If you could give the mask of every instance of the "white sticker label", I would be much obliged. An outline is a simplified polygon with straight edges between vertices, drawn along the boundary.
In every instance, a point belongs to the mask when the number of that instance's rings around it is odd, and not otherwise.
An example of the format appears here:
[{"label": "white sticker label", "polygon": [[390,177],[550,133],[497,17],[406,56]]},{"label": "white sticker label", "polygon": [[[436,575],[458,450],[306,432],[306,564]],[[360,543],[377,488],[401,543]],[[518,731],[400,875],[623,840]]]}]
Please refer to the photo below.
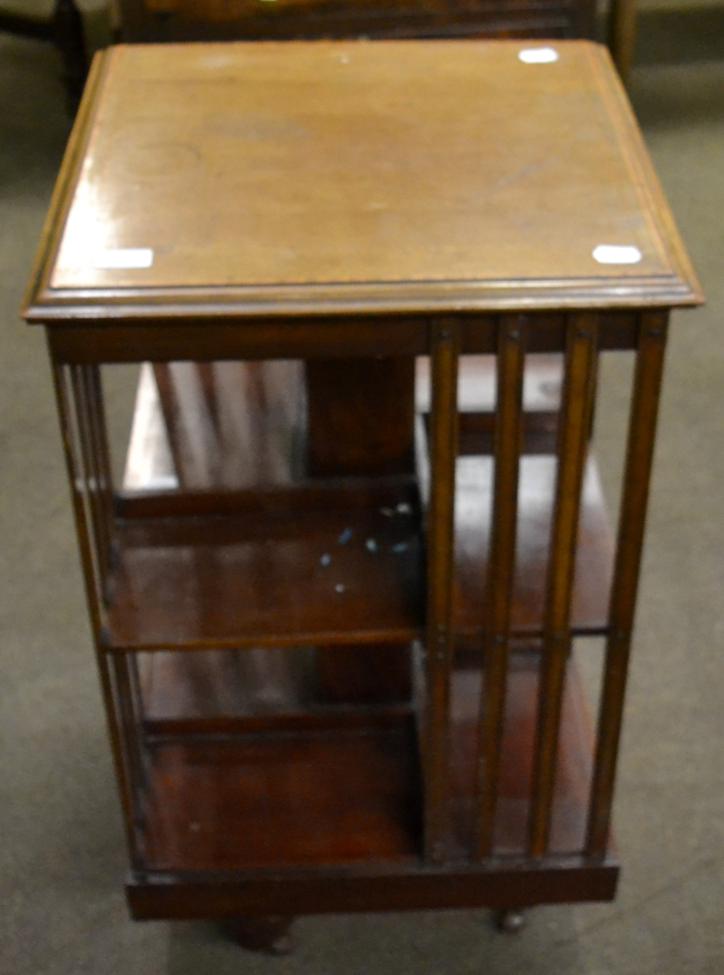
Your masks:
[{"label": "white sticker label", "polygon": [[101,269],[115,269],[148,268],[152,266],[155,254],[151,248],[110,248],[100,250],[95,254],[93,262],[95,267]]},{"label": "white sticker label", "polygon": [[537,47],[535,48],[527,48],[520,51],[518,55],[519,60],[527,64],[546,64],[555,62],[560,58],[558,53],[553,47]]},{"label": "white sticker label", "polygon": [[642,260],[642,253],[636,246],[630,245],[622,245],[600,244],[593,250],[592,255],[597,262],[603,264],[636,264]]}]

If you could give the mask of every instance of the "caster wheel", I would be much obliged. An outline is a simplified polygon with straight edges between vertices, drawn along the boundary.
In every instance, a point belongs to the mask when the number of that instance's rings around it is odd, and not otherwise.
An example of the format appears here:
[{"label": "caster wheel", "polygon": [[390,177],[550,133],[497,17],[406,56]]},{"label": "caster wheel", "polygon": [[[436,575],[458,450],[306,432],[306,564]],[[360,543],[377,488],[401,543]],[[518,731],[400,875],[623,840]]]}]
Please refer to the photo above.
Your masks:
[{"label": "caster wheel", "polygon": [[240,946],[247,950],[274,956],[283,956],[291,954],[293,947],[293,941],[290,930],[293,918],[282,916],[271,916],[269,917],[241,917],[228,922],[224,925],[227,935]]},{"label": "caster wheel", "polygon": [[508,934],[517,934],[524,928],[526,921],[526,916],[523,911],[517,910],[508,910],[499,912],[495,915],[495,924],[499,931]]}]

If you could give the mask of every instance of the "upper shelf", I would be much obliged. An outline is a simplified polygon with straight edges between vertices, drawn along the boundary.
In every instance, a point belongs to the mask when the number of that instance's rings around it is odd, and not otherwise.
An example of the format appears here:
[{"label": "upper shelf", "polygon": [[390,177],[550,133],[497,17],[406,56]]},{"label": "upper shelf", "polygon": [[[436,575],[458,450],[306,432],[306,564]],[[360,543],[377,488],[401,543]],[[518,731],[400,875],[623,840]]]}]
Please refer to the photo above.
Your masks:
[{"label": "upper shelf", "polygon": [[247,508],[232,515],[132,518],[117,525],[117,565],[111,579],[107,619],[107,645],[123,649],[146,649],[328,645],[367,643],[408,643],[420,634],[422,617],[421,544],[413,490],[388,488],[369,482],[322,491],[291,487],[260,494],[255,501],[247,495]]},{"label": "upper shelf", "polygon": [[[109,648],[148,649],[408,643],[424,634],[424,586],[421,532],[414,496],[403,488],[380,489],[362,480],[320,494],[300,487],[283,487],[260,498],[255,508],[235,514],[130,518],[116,525],[117,563],[111,582],[106,637]],[[453,628],[457,636],[478,639],[483,634],[486,561],[492,466],[490,458],[468,457],[459,459],[456,510]],[[513,635],[536,639],[542,634],[554,478],[553,457],[525,457],[522,464],[517,562],[512,609]],[[575,634],[595,634],[605,632],[613,550],[595,464],[590,461],[585,475],[571,622]]]},{"label": "upper shelf", "polygon": [[223,315],[367,313],[388,314],[403,311],[668,306],[698,303],[700,292],[606,49],[587,42],[556,42],[554,46],[515,41],[336,42],[117,47],[98,57],[63,168],[25,311],[32,321],[150,317],[157,319]]},{"label": "upper shelf", "polygon": [[[108,646],[118,649],[143,649],[322,645],[366,643],[406,643],[424,635],[424,577],[423,542],[416,489],[406,481],[356,478],[338,482],[295,480],[292,463],[298,431],[301,374],[297,363],[214,364],[213,423],[200,424],[206,401],[185,366],[170,366],[177,408],[172,426],[164,428],[160,403],[150,366],[142,369],[124,485],[128,492],[116,530],[117,549],[106,622]],[[485,583],[493,467],[491,456],[460,456],[457,465],[453,626],[457,637],[479,640],[484,628]],[[555,457],[524,455],[521,462],[517,567],[512,606],[512,628],[516,636],[538,639],[542,631],[555,476]],[[600,633],[606,629],[613,547],[595,462],[589,458],[584,482],[571,623],[575,633]],[[558,403],[559,362],[535,356],[526,384],[526,408],[552,407]],[[462,369],[461,406],[481,409],[493,393],[490,363],[474,356]],[[198,459],[180,468],[182,487],[170,458],[168,435],[181,446],[180,457]],[[183,500],[188,490],[210,495],[221,508],[191,507]],[[423,408],[428,400],[425,364],[419,364],[418,401]],[[196,424],[183,421],[194,404]],[[161,492],[149,511],[148,493]]]}]

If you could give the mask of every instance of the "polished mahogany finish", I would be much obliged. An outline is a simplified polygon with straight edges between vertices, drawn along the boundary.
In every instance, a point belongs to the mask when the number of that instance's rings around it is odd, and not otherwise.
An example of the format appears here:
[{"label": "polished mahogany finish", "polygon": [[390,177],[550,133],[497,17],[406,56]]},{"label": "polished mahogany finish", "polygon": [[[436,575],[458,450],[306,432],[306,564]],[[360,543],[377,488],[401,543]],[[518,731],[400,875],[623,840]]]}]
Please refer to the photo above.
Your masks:
[{"label": "polished mahogany finish", "polygon": [[[540,37],[544,38],[595,37],[597,5],[593,0],[494,0],[469,0],[465,4],[449,0],[438,0],[434,4],[420,0],[397,0],[384,4],[375,0],[198,0],[118,0],[122,40],[131,42],[185,41],[247,39],[377,38],[470,37]],[[635,0],[616,0],[610,6],[607,19],[607,39],[619,72],[625,78],[631,65],[636,31]]]},{"label": "polished mahogany finish", "polygon": [[[237,923],[237,936],[248,943],[275,940],[294,913],[485,906],[513,912],[535,904],[612,898],[619,872],[609,830],[669,308],[699,303],[699,289],[608,56],[590,43],[562,43],[533,64],[524,45],[506,42],[123,47],[97,59],[55,195],[26,304],[25,317],[46,326],[94,638],[130,853],[129,901],[134,918],[260,917],[258,931]],[[593,449],[599,357],[616,351],[636,355],[636,367],[618,532],[609,529]],[[104,399],[104,372],[119,363],[142,363],[123,483],[113,482]],[[589,718],[573,640],[593,634],[607,640],[598,718]]]},{"label": "polished mahogany finish", "polygon": [[[244,318],[374,315],[378,339],[403,340],[390,316],[402,313],[675,306],[696,303],[699,291],[606,49],[589,43],[559,42],[554,63],[531,64],[520,61],[520,42],[342,43],[286,44],[115,47],[99,57],[67,157],[58,205],[26,314],[33,320],[76,325],[79,320],[157,323]],[[284,336],[295,332],[281,323],[261,357],[286,355]],[[596,259],[599,247],[624,248],[622,260]]]},{"label": "polished mahogany finish", "polygon": [[472,0],[464,4],[449,0],[425,3],[420,0],[394,0],[386,4],[374,0],[211,0],[120,0],[123,38],[130,41],[172,41],[275,38],[298,39],[366,36],[370,38],[496,36],[586,37],[594,34],[594,3],[589,0],[568,4],[560,0]]}]

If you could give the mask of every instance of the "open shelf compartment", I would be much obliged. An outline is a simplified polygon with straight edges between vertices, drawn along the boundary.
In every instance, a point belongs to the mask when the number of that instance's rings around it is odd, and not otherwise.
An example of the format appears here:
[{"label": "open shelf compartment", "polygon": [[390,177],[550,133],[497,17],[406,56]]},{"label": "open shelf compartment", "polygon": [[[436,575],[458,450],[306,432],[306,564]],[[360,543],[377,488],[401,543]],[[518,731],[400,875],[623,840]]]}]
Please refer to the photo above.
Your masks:
[{"label": "open shelf compartment", "polygon": [[272,868],[416,860],[420,849],[420,784],[412,718],[401,716],[397,720],[355,728],[297,729],[293,735],[283,732],[233,737],[168,740],[150,745],[150,778],[143,835],[144,867],[154,871],[249,871]]},{"label": "open shelf compartment", "polygon": [[[143,866],[151,872],[194,873],[223,872],[248,873],[283,868],[318,868],[375,863],[395,864],[412,872],[423,869],[419,812],[422,786],[414,708],[320,708],[279,715],[264,728],[252,713],[227,715],[222,734],[217,719],[196,711],[194,728],[152,719],[159,712],[160,690],[149,691],[145,701],[151,717],[147,739],[147,782],[142,833]],[[512,653],[509,670],[502,771],[493,853],[493,861],[521,861],[526,855],[531,772],[540,657],[531,651]],[[554,860],[578,855],[583,848],[591,770],[592,729],[574,655],[568,664],[553,810],[550,855]],[[470,858],[476,813],[474,788],[482,670],[465,662],[453,672],[450,749],[452,776],[450,862],[476,867]],[[226,651],[199,655],[196,666],[191,668],[191,655],[175,655],[174,680],[180,683],[188,666],[188,685],[199,680],[199,667],[206,668],[205,684],[218,684],[224,673]]]},{"label": "open shelf compartment", "polygon": [[420,630],[422,616],[419,566],[423,561],[416,493],[411,483],[389,488],[380,483],[360,482],[324,491],[290,487],[237,498],[238,508],[233,513],[187,514],[170,517],[128,517],[116,523],[117,562],[110,581],[107,617],[107,644],[114,649],[154,649],[208,647],[244,647],[385,642],[409,642]]},{"label": "open shelf compartment", "polygon": [[[113,649],[141,649],[406,643],[424,633],[424,525],[414,478],[350,478],[343,481],[294,481],[291,456],[278,484],[222,490],[156,490],[172,477],[151,373],[143,367],[127,468],[127,485],[134,489],[123,497],[114,531],[116,559],[108,591],[106,641]],[[493,469],[492,458],[482,453],[458,457],[453,624],[456,633],[471,638],[481,637]],[[512,633],[536,638],[542,632],[546,570],[555,478],[555,458],[549,455],[524,455],[521,462],[517,567],[512,609]],[[602,634],[606,626],[613,548],[596,463],[590,457],[584,480],[571,625],[574,634]],[[267,428],[259,419],[246,450],[258,457],[257,442],[271,459],[300,438],[293,409],[273,413]],[[271,396],[284,383],[286,401],[299,402],[301,396],[289,390],[302,379],[298,369],[278,370],[260,374]],[[220,444],[228,471],[244,467],[228,455],[240,447],[233,439]],[[267,459],[256,472],[262,475],[272,464]]]}]

